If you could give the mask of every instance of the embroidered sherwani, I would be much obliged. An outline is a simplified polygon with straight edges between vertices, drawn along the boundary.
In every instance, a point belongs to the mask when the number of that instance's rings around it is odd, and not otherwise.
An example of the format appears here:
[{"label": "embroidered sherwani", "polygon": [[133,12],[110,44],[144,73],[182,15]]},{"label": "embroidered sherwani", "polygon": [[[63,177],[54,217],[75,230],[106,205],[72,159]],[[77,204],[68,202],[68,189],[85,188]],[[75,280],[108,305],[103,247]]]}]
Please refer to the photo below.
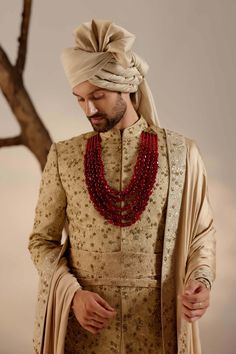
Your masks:
[{"label": "embroidered sherwani", "polygon": [[[84,157],[87,139],[96,132],[89,133],[52,145],[42,177],[39,199],[36,209],[34,228],[30,238],[29,248],[40,275],[40,284],[34,342],[35,353],[101,354],[154,353],[152,354],[200,353],[196,323],[192,325],[182,320],[177,296],[188,279],[204,278],[211,284],[214,279],[214,231],[210,206],[207,191],[205,169],[195,144],[190,140],[176,133],[160,128],[147,126],[146,121],[141,117],[138,122],[124,130],[122,135],[116,128],[101,134],[102,142],[102,156],[107,181],[114,188],[118,190],[124,189],[130,181],[137,157],[140,135],[143,130],[157,134],[159,154],[158,161],[158,171],[153,190],[146,208],[141,217],[135,224],[123,228],[111,225],[95,209],[89,195],[85,181],[84,168]],[[74,293],[79,287],[96,292],[118,311],[115,318],[110,321],[109,326],[96,336],[84,329],[77,321],[71,309],[71,303]],[[61,232],[66,220],[68,227],[68,236],[65,243],[61,246]]]}]

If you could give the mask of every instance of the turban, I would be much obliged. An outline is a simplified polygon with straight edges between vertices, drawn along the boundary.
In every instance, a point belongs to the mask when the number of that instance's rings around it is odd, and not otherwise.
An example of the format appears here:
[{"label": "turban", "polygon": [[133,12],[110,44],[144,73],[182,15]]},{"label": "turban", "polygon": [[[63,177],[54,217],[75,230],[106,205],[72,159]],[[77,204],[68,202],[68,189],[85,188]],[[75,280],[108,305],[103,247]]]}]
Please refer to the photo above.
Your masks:
[{"label": "turban", "polygon": [[66,76],[72,89],[77,85],[87,80],[96,86],[113,91],[134,93],[133,105],[136,111],[145,118],[149,125],[154,125],[159,126],[158,118],[155,105],[151,91],[145,78],[148,68],[147,63],[134,52],[131,49],[135,39],[134,35],[123,28],[109,21],[93,20],[92,21],[81,25],[74,30],[75,42],[75,46],[71,48],[65,48],[62,53],[61,58]]}]

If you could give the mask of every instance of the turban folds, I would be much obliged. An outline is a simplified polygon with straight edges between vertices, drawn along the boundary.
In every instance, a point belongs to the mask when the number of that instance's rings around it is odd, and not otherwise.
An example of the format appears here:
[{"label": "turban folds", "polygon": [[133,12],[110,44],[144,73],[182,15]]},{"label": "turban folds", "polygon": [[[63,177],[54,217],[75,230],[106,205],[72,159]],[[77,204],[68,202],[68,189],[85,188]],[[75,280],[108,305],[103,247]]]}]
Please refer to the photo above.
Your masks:
[{"label": "turban folds", "polygon": [[71,88],[87,80],[96,86],[113,91],[134,93],[134,107],[138,113],[144,117],[150,125],[159,125],[158,119],[155,106],[151,92],[145,78],[148,68],[147,63],[131,50],[133,44],[135,39],[135,36],[123,28],[109,21],[95,20],[90,21],[92,22],[84,23],[74,30],[75,42],[75,46],[71,48],[67,48],[63,50],[61,58],[64,69]]}]

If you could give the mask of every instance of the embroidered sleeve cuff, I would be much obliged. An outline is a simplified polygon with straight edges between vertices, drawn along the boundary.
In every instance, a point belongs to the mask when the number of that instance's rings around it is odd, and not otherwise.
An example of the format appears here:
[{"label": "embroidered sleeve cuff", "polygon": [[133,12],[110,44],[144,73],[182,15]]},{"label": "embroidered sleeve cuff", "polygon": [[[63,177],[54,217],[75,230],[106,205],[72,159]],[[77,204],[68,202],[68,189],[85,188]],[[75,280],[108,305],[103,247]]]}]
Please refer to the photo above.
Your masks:
[{"label": "embroidered sleeve cuff", "polygon": [[214,278],[210,268],[206,266],[202,266],[198,268],[194,270],[195,271],[191,274],[190,279],[197,280],[201,282],[209,289],[211,289]]},{"label": "embroidered sleeve cuff", "polygon": [[206,286],[206,288],[211,290],[211,284],[209,280],[205,278],[198,278],[195,280],[197,280],[202,283]]}]

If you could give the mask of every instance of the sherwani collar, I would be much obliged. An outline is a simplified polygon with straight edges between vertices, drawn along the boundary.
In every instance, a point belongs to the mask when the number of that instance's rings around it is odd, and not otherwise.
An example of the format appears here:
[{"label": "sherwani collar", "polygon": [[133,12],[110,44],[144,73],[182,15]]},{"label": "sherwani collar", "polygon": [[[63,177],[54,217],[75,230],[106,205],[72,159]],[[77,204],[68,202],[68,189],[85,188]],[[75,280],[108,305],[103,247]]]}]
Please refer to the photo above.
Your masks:
[{"label": "sherwani collar", "polygon": [[146,129],[148,125],[145,119],[141,116],[136,122],[122,131],[122,135],[120,129],[115,128],[115,127],[106,132],[101,132],[100,135],[103,141],[121,139],[121,135],[123,141],[131,139],[135,137],[139,137],[142,131]]}]

